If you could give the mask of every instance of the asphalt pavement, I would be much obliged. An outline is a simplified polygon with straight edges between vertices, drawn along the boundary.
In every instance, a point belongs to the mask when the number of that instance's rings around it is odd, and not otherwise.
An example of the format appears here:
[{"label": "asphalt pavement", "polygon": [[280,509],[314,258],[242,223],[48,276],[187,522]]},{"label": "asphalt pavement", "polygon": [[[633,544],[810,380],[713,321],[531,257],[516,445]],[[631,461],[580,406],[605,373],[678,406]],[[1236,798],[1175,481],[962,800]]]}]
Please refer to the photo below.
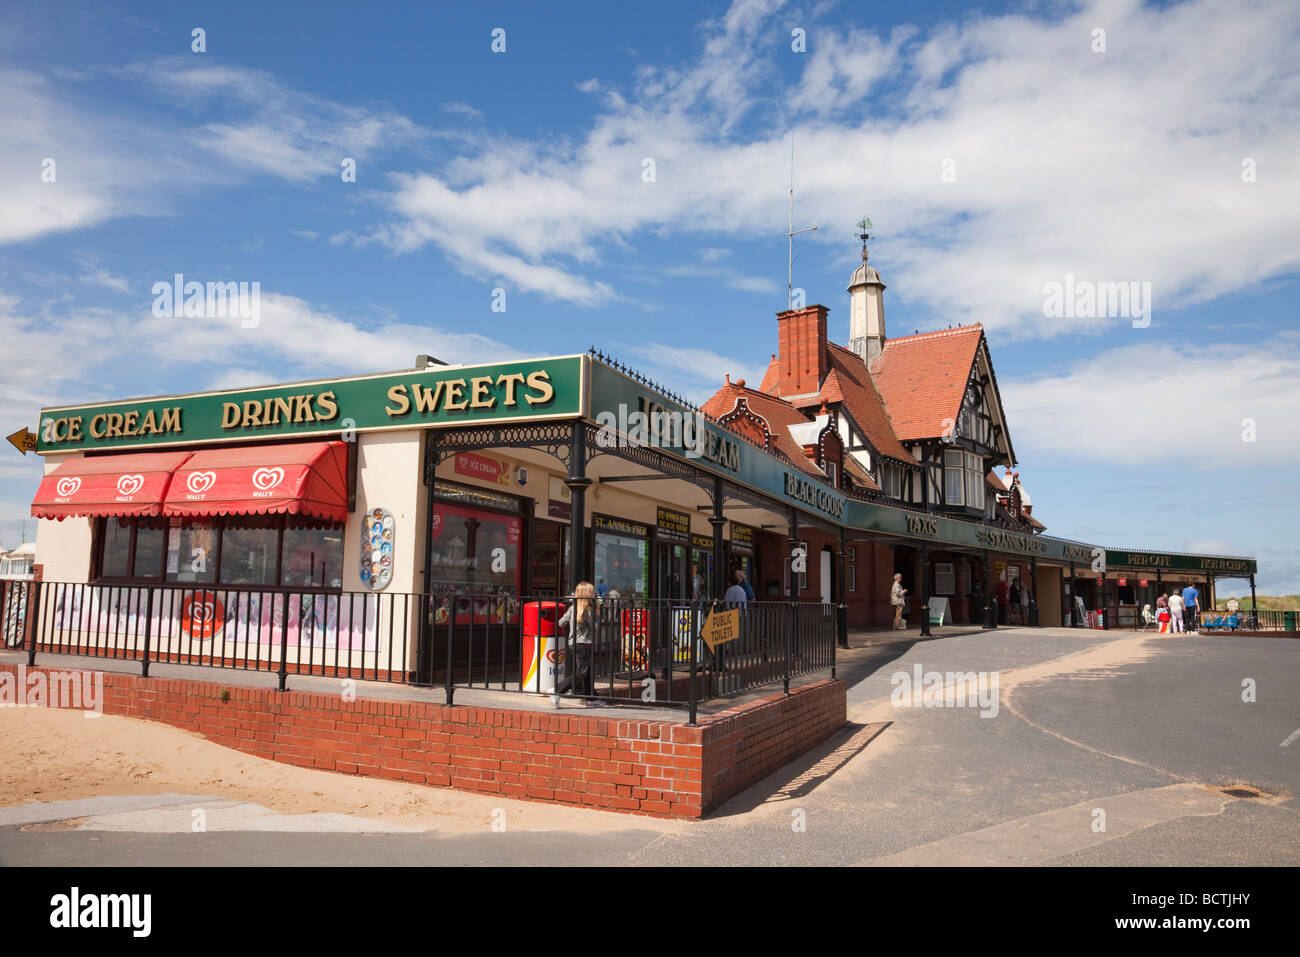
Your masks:
[{"label": "asphalt pavement", "polygon": [[[697,822],[666,823],[628,816],[626,829],[602,832],[362,833],[321,820],[302,832],[265,809],[225,805],[231,827],[200,834],[142,831],[139,807],[81,808],[62,825],[9,823],[0,810],[0,864],[318,865],[323,864],[452,865],[930,865],[1003,864],[1072,865],[1295,865],[1300,863],[1300,827],[1294,798],[1300,775],[1300,641],[1230,636],[1145,639],[1126,633],[1055,629],[1003,628],[941,635],[926,641],[911,635],[860,636],[840,660],[840,676],[849,682],[849,726],[829,741]],[[972,672],[1000,682],[994,708],[959,693],[891,702],[891,695],[919,666],[922,675]]]}]

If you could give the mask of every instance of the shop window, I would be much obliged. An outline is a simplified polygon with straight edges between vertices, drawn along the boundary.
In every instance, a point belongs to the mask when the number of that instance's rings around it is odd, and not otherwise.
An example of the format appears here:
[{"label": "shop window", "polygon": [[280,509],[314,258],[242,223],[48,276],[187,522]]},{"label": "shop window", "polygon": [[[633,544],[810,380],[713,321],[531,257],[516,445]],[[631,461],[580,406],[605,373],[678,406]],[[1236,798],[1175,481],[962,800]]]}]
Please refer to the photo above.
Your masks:
[{"label": "shop window", "polygon": [[936,562],[934,566],[935,595],[951,595],[955,594],[956,581],[955,568],[953,563]]},{"label": "shop window", "polygon": [[214,584],[271,588],[279,586],[340,588],[342,584],[343,525],[287,516],[235,516],[223,518],[176,521],[164,518],[99,520],[97,556],[100,578],[164,581],[179,584]]},{"label": "shop window", "polygon": [[485,510],[436,502],[433,517],[431,555],[431,580],[436,583],[465,586],[471,590],[491,591],[500,588],[512,589],[517,593],[519,585],[519,555],[522,536],[522,517]]},{"label": "shop window", "polygon": [[130,573],[131,559],[131,541],[135,523],[129,519],[109,519],[104,522],[100,566],[100,575],[104,577],[128,577]]},{"label": "shop window", "polygon": [[237,526],[227,527],[222,530],[219,580],[222,585],[243,585],[269,587],[276,585],[278,578],[279,532],[276,520],[272,518],[259,520],[250,515]]},{"label": "shop window", "polygon": [[857,546],[850,546],[848,552],[849,591],[857,592]]},{"label": "shop window", "polygon": [[213,521],[186,520],[170,527],[168,534],[166,580],[170,582],[187,583],[212,583],[216,582],[217,562],[216,546],[219,528]]},{"label": "shop window", "polygon": [[335,527],[314,527],[304,524],[296,526],[291,523],[283,533],[281,584],[287,586],[308,585],[318,587],[340,587],[342,580],[343,530]]},{"label": "shop window", "polygon": [[153,580],[162,577],[162,562],[165,538],[165,522],[155,519],[110,518],[101,520],[99,526],[98,568],[100,576],[106,578],[137,578]]},{"label": "shop window", "polygon": [[594,571],[597,581],[597,588],[603,597],[616,597],[624,599],[642,599],[646,597],[648,566],[648,545],[645,539],[624,536],[604,531],[596,531],[594,538]]}]

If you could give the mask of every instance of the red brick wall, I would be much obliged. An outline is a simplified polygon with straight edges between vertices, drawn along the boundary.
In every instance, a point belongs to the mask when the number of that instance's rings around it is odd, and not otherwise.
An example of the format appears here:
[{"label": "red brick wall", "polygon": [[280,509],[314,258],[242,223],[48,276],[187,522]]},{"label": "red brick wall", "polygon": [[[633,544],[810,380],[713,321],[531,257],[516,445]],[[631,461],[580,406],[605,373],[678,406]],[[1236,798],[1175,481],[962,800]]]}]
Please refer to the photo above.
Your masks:
[{"label": "red brick wall", "polygon": [[[825,739],[846,722],[845,683],[827,680],[701,719],[699,726],[603,717],[359,698],[349,702],[340,696],[223,685],[211,682],[103,673],[103,712],[159,721],[199,733],[218,744],[251,754],[300,766],[538,800],[658,816],[697,818]],[[0,669],[17,674],[17,665],[0,664]]]}]

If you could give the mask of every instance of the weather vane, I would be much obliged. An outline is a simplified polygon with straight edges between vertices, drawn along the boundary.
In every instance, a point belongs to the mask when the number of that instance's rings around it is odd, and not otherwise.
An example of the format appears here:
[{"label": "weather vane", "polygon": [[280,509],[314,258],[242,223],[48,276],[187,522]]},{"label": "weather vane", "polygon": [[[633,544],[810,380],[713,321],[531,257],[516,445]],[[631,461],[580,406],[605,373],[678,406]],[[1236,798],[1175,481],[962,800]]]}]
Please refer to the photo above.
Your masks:
[{"label": "weather vane", "polygon": [[864,216],[862,220],[856,224],[860,231],[858,235],[861,240],[863,245],[862,256],[863,262],[866,262],[868,258],[867,243],[869,236],[869,231],[873,228],[870,219]]}]

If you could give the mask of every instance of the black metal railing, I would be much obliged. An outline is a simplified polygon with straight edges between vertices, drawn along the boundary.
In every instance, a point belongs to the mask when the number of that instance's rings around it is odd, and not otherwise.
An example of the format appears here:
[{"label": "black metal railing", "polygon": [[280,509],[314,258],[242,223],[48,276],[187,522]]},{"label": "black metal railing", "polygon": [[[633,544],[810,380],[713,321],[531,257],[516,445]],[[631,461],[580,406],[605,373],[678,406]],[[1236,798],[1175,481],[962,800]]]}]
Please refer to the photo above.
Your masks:
[{"label": "black metal railing", "polygon": [[[588,641],[558,623],[575,599],[544,596],[338,592],[185,584],[131,584],[0,581],[5,646],[26,649],[31,664],[39,652],[140,662],[142,676],[157,662],[277,673],[281,690],[293,674],[442,686],[450,704],[457,688],[471,688],[609,703],[619,702],[687,707],[694,722],[700,702],[778,683],[788,692],[792,678],[829,669],[834,676],[837,639],[843,637],[846,622],[839,606],[814,602],[758,601],[733,605],[707,601],[594,599]],[[715,625],[721,641],[709,647]]]},{"label": "black metal railing", "polygon": [[[835,667],[835,645],[843,623],[836,605],[809,602],[757,601],[734,606],[711,601],[608,599],[593,600],[590,627],[581,638],[562,621],[573,597],[480,597],[467,602],[463,596],[431,605],[430,629],[421,644],[415,671],[417,684],[444,687],[449,703],[458,687],[514,692],[603,703],[614,701],[687,707],[694,722],[699,702],[781,682],[787,692],[791,678]],[[725,623],[731,637],[710,649],[711,615]]]},{"label": "black metal railing", "polygon": [[140,661],[146,677],[151,663],[183,664],[278,673],[282,689],[289,674],[404,682],[407,678],[410,637],[424,607],[423,596],[403,593],[296,591],[213,585],[94,584],[51,582],[5,582],[3,601],[6,646],[27,648],[30,659],[40,652]]}]

